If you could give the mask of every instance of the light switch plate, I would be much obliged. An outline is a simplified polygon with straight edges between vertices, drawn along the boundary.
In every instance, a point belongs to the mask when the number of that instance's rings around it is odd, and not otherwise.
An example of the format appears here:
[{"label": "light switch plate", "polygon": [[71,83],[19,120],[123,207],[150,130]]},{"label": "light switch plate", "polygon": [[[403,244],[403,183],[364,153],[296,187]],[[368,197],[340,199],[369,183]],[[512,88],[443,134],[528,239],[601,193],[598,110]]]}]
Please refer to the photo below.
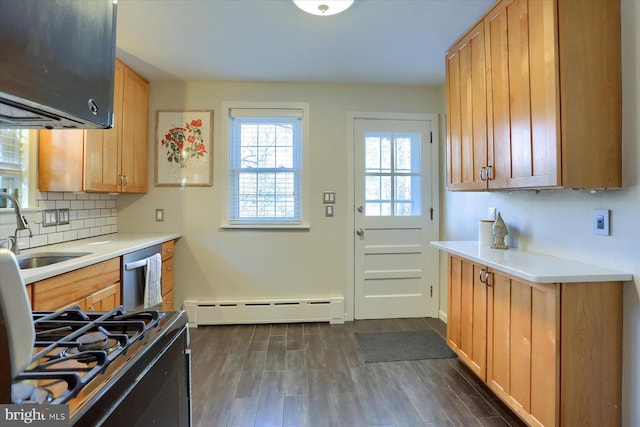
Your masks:
[{"label": "light switch plate", "polygon": [[325,205],[325,216],[328,217],[333,217],[334,215],[334,205]]},{"label": "light switch plate", "polygon": [[335,191],[327,191],[323,192],[323,203],[326,204],[335,204],[335,198],[336,194]]},{"label": "light switch plate", "polygon": [[164,220],[164,209],[156,209],[155,212],[155,220],[158,222],[163,222]]},{"label": "light switch plate", "polygon": [[593,211],[593,233],[597,235],[610,235],[610,210],[605,210],[599,209]]}]

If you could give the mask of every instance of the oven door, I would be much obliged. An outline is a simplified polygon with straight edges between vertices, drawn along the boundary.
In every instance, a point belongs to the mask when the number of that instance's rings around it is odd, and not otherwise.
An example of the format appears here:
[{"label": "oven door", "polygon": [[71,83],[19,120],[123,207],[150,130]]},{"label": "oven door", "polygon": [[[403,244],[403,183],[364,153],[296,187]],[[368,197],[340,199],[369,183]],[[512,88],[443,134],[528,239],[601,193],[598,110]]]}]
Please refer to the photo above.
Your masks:
[{"label": "oven door", "polygon": [[[77,420],[72,419],[72,423],[79,426],[92,425],[117,426],[115,427],[132,426],[146,427],[155,425],[162,426],[189,427],[191,423],[191,360],[188,345],[188,330],[185,325],[161,351],[153,350],[157,356],[150,364],[143,360],[131,367],[125,378],[104,395],[100,397],[100,402]],[[123,383],[130,385],[122,388]]]}]

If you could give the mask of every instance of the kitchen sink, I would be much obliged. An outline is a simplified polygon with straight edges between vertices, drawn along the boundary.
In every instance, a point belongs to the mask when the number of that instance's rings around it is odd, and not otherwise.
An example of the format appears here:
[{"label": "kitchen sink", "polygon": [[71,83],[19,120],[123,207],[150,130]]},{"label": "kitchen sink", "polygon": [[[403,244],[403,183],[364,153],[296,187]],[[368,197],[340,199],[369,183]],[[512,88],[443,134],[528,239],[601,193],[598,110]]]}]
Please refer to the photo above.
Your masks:
[{"label": "kitchen sink", "polygon": [[27,269],[47,266],[72,259],[91,254],[91,252],[44,252],[40,253],[21,255],[17,257],[19,266],[22,269]]}]

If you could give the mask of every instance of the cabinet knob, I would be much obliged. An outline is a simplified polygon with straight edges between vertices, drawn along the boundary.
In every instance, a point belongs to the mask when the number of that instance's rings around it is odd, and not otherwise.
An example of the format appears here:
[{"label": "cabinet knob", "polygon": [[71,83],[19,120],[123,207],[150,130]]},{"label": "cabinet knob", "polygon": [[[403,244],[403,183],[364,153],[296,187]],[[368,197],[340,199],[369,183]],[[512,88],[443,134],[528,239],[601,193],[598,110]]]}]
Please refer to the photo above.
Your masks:
[{"label": "cabinet knob", "polygon": [[95,308],[93,306],[89,306],[88,309],[90,311],[95,311]]},{"label": "cabinet knob", "polygon": [[173,269],[172,268],[171,266],[166,266],[165,270],[169,271]]}]

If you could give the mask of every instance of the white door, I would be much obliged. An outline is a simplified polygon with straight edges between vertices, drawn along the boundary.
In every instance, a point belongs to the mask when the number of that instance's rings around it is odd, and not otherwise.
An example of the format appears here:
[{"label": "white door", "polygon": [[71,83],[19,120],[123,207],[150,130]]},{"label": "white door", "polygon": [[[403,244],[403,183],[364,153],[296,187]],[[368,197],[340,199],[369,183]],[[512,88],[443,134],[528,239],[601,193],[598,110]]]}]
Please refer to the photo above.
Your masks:
[{"label": "white door", "polygon": [[433,316],[437,311],[437,296],[433,292],[434,283],[429,282],[428,265],[435,265],[428,260],[432,223],[431,164],[432,159],[431,128],[438,124],[432,120],[370,119],[354,118],[354,215],[354,315],[357,319],[418,317]]}]

